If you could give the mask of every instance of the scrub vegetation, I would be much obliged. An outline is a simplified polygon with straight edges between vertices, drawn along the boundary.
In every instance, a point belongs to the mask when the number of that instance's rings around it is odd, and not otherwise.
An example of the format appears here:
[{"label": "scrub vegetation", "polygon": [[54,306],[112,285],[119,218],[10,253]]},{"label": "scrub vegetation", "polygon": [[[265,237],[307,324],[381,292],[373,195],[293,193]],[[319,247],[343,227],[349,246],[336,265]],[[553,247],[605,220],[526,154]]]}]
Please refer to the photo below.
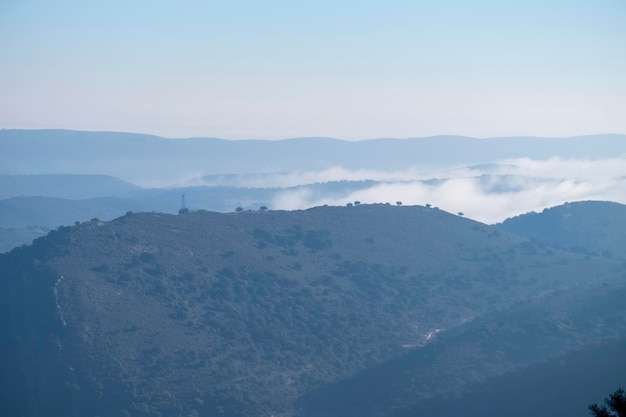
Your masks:
[{"label": "scrub vegetation", "polygon": [[556,358],[623,338],[626,330],[625,265],[618,249],[610,256],[558,246],[424,206],[358,204],[351,207],[322,207],[301,211],[246,211],[228,214],[200,211],[181,214],[131,213],[110,222],[93,220],[57,229],[27,245],[0,256],[1,389],[0,415],[24,416],[357,416],[425,415],[421,406],[447,398],[467,398],[486,383],[517,375]]}]

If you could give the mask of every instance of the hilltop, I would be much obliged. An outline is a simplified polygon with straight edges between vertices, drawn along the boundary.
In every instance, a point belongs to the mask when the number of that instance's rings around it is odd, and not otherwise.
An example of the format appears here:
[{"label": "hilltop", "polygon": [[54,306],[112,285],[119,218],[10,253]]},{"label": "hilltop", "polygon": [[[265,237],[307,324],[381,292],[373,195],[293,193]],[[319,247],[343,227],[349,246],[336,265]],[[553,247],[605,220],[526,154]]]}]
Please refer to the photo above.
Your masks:
[{"label": "hilltop", "polygon": [[358,201],[367,204],[402,202],[409,205],[428,204],[490,224],[525,213],[561,204],[565,201],[593,199],[624,203],[626,135],[612,134],[559,138],[515,137],[482,139],[458,136],[395,139],[383,138],[353,142],[330,138],[298,138],[279,140],[247,140],[233,141],[214,138],[169,139],[155,136],[117,132],[91,132],[64,130],[0,130],[0,252],[31,242],[43,230],[97,218],[108,222],[128,212],[159,212],[177,214],[184,194],[189,209],[230,212],[239,207],[249,211],[265,207],[280,210],[304,209],[324,205],[340,206]]},{"label": "hilltop", "polygon": [[592,201],[566,203],[557,207],[547,208],[540,213],[529,213],[511,218],[498,225],[501,230],[505,230],[527,238],[575,251],[598,254],[609,258],[616,257],[626,260],[626,205],[612,202]]},{"label": "hilltop", "polygon": [[[458,357],[438,361],[438,375],[456,374],[452,389],[461,391],[482,381],[618,334],[622,325],[612,328],[600,322],[625,323],[620,309],[603,314],[594,329],[576,324],[577,311],[562,308],[559,296],[624,287],[623,263],[619,260],[562,250],[439,210],[422,206],[391,206],[382,204],[347,207],[322,207],[301,211],[248,211],[224,214],[200,211],[182,215],[130,213],[109,223],[95,220],[59,229],[33,243],[0,256],[2,341],[2,414],[18,416],[49,415],[90,416],[154,416],[161,415],[290,416],[298,414],[299,404],[311,393],[348,379],[406,357],[421,358],[437,349],[437,340],[477,340],[483,333],[474,331],[518,313],[531,328],[548,316],[559,316],[552,324],[569,326],[567,341],[519,358],[506,342],[516,326],[497,331],[499,347],[507,360],[493,360],[494,350],[487,345],[471,374],[458,373]],[[406,410],[418,402],[447,393],[451,387],[435,380],[420,387],[420,396],[394,389],[381,400],[381,415],[391,415],[399,403]],[[391,398],[398,398],[391,408],[384,408]],[[527,315],[527,309],[547,314]]]}]

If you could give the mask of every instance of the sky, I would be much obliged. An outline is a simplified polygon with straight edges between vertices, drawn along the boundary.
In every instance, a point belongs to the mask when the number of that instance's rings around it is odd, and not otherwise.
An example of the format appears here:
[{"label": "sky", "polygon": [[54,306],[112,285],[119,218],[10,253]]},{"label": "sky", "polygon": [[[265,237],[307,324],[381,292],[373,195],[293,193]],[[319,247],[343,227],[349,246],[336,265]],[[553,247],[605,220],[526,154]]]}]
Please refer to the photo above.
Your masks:
[{"label": "sky", "polygon": [[144,1],[0,0],[0,128],[40,129],[45,128],[140,132],[175,138],[200,137],[280,139],[307,136],[323,136],[354,140],[382,137],[420,137],[443,134],[454,134],[478,137],[515,136],[546,136],[563,137],[599,133],[626,133],[626,0],[425,1],[321,0]]}]

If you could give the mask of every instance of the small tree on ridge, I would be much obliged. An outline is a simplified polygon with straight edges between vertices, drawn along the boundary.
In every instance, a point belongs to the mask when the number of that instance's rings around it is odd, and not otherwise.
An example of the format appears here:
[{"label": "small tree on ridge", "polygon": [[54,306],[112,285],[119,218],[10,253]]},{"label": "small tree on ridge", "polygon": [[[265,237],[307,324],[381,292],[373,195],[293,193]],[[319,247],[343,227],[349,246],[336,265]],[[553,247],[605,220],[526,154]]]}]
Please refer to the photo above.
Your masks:
[{"label": "small tree on ridge", "polygon": [[626,417],[626,394],[622,388],[618,388],[614,393],[610,394],[609,398],[604,399],[605,405],[592,404],[588,407],[594,417]]}]

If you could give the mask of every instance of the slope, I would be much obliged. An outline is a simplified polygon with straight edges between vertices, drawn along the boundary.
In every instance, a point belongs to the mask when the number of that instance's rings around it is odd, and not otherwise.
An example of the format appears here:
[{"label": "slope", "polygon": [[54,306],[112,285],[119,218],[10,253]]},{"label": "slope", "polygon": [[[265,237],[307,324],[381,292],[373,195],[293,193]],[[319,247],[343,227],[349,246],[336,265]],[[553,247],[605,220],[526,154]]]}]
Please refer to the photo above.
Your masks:
[{"label": "slope", "polygon": [[110,176],[102,175],[0,175],[0,200],[15,197],[32,196],[71,199],[86,199],[100,197],[127,197],[138,190],[137,186]]},{"label": "slope", "polygon": [[152,211],[156,209],[167,209],[172,212],[178,211],[180,195],[177,199],[171,198],[172,204],[147,202],[115,197],[102,197],[79,200],[75,200],[45,197],[18,197],[0,200],[0,227],[7,228],[24,228],[34,226],[52,228],[63,225],[68,225],[96,218],[110,220],[119,217],[129,211]]},{"label": "slope", "polygon": [[[623,349],[626,332],[626,283],[622,281],[597,288],[554,293],[540,299],[527,300],[505,311],[493,312],[437,337],[435,341],[402,357],[365,371],[355,377],[310,393],[301,399],[302,417],[361,417],[391,415],[395,417],[421,416],[438,417],[461,415],[469,417],[510,415],[517,416],[586,415],[586,406],[597,396],[623,383],[626,376],[626,353]],[[577,392],[575,401],[572,392]]]},{"label": "slope", "polygon": [[[2,346],[1,414],[19,416],[65,415],[70,416],[163,415],[294,416],[298,397],[399,357],[467,324],[530,300],[540,300],[560,291],[583,290],[623,280],[622,262],[551,249],[482,224],[435,209],[418,206],[361,205],[353,207],[325,207],[293,212],[193,213],[175,216],[156,213],[131,214],[107,223],[95,221],[61,229],[0,257]],[[424,388],[436,394],[437,386]]]},{"label": "slope", "polygon": [[529,213],[508,219],[496,227],[500,229],[533,239],[575,251],[599,254],[606,257],[616,257],[626,260],[626,205],[611,202],[591,201],[585,201],[565,204],[544,210],[540,213]]}]

